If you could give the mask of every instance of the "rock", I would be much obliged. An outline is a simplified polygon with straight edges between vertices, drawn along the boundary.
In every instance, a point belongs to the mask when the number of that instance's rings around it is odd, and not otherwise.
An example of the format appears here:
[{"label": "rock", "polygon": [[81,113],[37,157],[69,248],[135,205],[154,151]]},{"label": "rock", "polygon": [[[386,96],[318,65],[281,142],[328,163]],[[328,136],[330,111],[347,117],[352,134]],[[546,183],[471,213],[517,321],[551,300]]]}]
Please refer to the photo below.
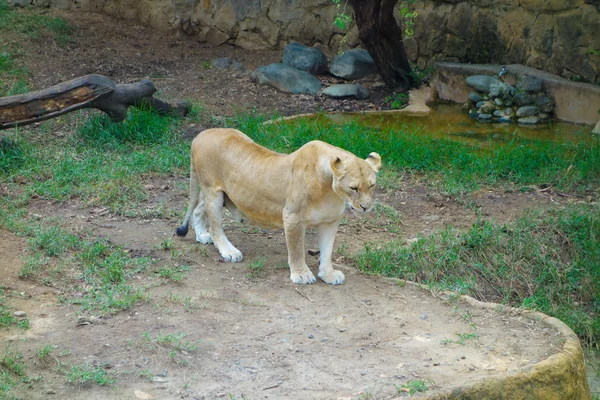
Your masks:
[{"label": "rock", "polygon": [[513,98],[514,104],[515,104],[520,107],[525,105],[532,104],[534,100],[532,96],[529,93],[521,91],[516,93]]},{"label": "rock", "polygon": [[283,53],[283,64],[301,70],[306,71],[312,74],[325,74],[328,70],[327,59],[324,53],[320,49],[303,45],[296,42],[292,42],[285,47]]},{"label": "rock", "polygon": [[22,318],[26,317],[26,312],[22,311],[15,311],[14,314],[15,317]]},{"label": "rock", "polygon": [[151,399],[155,398],[153,396],[149,394],[139,390],[135,390],[134,392],[136,399]]},{"label": "rock", "polygon": [[500,107],[504,105],[504,103],[502,99],[498,97],[494,99],[494,102],[496,106]]},{"label": "rock", "polygon": [[250,77],[259,84],[271,86],[283,92],[297,94],[306,93],[316,95],[321,88],[320,81],[308,72],[299,70],[279,63],[274,63],[269,65],[259,67],[251,73]]},{"label": "rock", "polygon": [[592,130],[592,134],[600,135],[600,121],[598,121],[598,122]]},{"label": "rock", "polygon": [[513,112],[512,108],[505,108],[503,112],[505,114],[503,115],[509,116],[513,114]]},{"label": "rock", "polygon": [[491,102],[485,102],[480,108],[479,112],[482,113],[486,114],[490,113],[489,114],[493,113],[496,109],[496,105]]},{"label": "rock", "polygon": [[499,97],[503,99],[506,99],[514,94],[514,88],[510,85],[501,81],[500,83],[491,83],[489,93],[490,97],[495,98]]},{"label": "rock", "polygon": [[508,116],[502,116],[498,121],[498,122],[505,123],[512,123],[512,117]]},{"label": "rock", "polygon": [[361,49],[352,49],[334,57],[330,64],[329,70],[332,75],[348,80],[359,79],[374,74],[378,73],[376,65],[367,50]]},{"label": "rock", "polygon": [[270,48],[271,46],[259,33],[248,31],[239,32],[235,42],[235,46],[248,50],[260,50]]},{"label": "rock", "polygon": [[503,117],[504,115],[502,111],[500,110],[496,110],[493,112],[493,116],[496,117]]},{"label": "rock", "polygon": [[473,109],[469,110],[469,118],[477,120],[479,116],[479,112],[476,109]]},{"label": "rock", "polygon": [[487,113],[481,113],[483,114],[479,114],[478,121],[483,122],[490,122],[491,120],[492,115]]},{"label": "rock", "polygon": [[532,76],[525,75],[521,75],[518,79],[516,86],[518,90],[528,92],[536,92],[542,90],[542,79]]},{"label": "rock", "polygon": [[470,92],[468,96],[468,99],[475,103],[477,103],[482,100],[482,96],[475,92]]},{"label": "rock", "polygon": [[213,68],[222,69],[228,69],[232,62],[231,58],[227,57],[221,57],[223,58],[218,58],[211,60],[211,65]]},{"label": "rock", "polygon": [[477,108],[481,108],[486,102],[482,100],[481,100],[477,102],[476,105]]},{"label": "rock", "polygon": [[540,112],[540,109],[536,106],[524,106],[517,109],[516,114],[517,117],[527,117],[532,116]]},{"label": "rock", "polygon": [[490,91],[491,85],[495,83],[498,84],[504,83],[496,78],[491,76],[483,75],[474,75],[466,78],[465,83],[470,87],[480,92],[484,92],[486,93]]},{"label": "rock", "polygon": [[534,102],[535,104],[542,112],[549,113],[553,111],[553,103],[551,99],[545,95],[541,93],[535,97],[535,101]]},{"label": "rock", "polygon": [[339,84],[328,87],[322,91],[323,95],[333,98],[351,98],[364,99],[369,96],[369,92],[363,87],[359,85],[353,84]]},{"label": "rock", "polygon": [[243,71],[246,69],[243,64],[236,60],[232,60],[232,61],[229,67],[229,70],[236,71]]},{"label": "rock", "polygon": [[229,36],[223,32],[214,27],[211,27],[206,34],[206,39],[205,37],[206,43],[207,43],[212,46],[218,46],[226,42],[229,38]]},{"label": "rock", "polygon": [[152,382],[155,383],[161,383],[168,382],[168,379],[161,377],[155,376],[152,378]]},{"label": "rock", "polygon": [[518,119],[517,121],[519,124],[526,125],[534,125],[538,123],[539,122],[539,118],[535,116],[529,116],[527,117],[523,117]]},{"label": "rock", "polygon": [[220,69],[226,69],[240,71],[245,69],[245,67],[239,62],[228,57],[221,57],[223,58],[218,58],[211,60],[211,65],[213,68]]}]

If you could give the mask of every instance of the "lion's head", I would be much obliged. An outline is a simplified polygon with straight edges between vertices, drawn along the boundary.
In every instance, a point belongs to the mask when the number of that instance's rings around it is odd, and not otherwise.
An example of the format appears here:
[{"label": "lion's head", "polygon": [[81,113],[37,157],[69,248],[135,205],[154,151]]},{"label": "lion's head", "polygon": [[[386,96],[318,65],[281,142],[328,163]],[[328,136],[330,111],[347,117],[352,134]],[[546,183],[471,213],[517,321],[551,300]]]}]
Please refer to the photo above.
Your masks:
[{"label": "lion's head", "polygon": [[381,166],[381,158],[378,153],[372,152],[365,160],[355,157],[342,158],[338,157],[333,157],[330,162],[333,178],[333,190],[350,205],[352,209],[358,212],[366,212],[371,211],[374,205],[374,198],[373,194],[376,181],[376,174]]}]

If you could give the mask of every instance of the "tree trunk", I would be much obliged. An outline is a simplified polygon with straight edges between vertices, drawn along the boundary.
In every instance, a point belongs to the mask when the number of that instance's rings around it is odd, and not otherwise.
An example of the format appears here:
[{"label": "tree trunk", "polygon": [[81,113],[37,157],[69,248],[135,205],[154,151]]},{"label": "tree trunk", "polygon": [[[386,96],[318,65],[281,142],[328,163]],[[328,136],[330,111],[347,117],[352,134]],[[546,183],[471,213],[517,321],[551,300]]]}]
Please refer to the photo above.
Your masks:
[{"label": "tree trunk", "polygon": [[359,32],[359,37],[372,57],[381,75],[388,86],[402,92],[409,90],[413,83],[409,73],[411,69],[403,42],[403,32],[394,19],[393,10],[397,0],[348,0],[353,8]]},{"label": "tree trunk", "polygon": [[153,97],[156,90],[152,82],[145,80],[131,84],[116,84],[104,76],[92,74],[71,80],[46,89],[21,95],[0,98],[0,130],[18,126],[23,126],[55,117],[82,108],[95,108],[105,112],[116,122],[124,120],[129,106],[148,107],[162,113],[184,116],[189,112],[190,106],[185,102],[177,102],[173,104]]}]

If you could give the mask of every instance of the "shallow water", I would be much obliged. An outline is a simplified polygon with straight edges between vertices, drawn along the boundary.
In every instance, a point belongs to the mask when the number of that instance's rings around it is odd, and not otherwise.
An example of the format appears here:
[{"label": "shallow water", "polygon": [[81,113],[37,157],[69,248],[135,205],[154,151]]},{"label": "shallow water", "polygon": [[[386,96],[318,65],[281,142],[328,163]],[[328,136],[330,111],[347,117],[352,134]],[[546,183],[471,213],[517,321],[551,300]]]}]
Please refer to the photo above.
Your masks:
[{"label": "shallow water", "polygon": [[470,119],[466,111],[462,110],[460,105],[452,104],[437,104],[432,106],[433,112],[429,115],[425,116],[396,113],[367,114],[363,113],[339,113],[327,114],[326,118],[336,124],[348,123],[356,118],[360,124],[387,129],[399,129],[408,128],[413,131],[425,133],[437,137],[469,142],[483,146],[495,143],[507,142],[516,137],[530,139],[578,142],[592,141],[594,137],[591,133],[592,127],[563,122],[550,122],[533,126],[501,123],[481,123]]}]

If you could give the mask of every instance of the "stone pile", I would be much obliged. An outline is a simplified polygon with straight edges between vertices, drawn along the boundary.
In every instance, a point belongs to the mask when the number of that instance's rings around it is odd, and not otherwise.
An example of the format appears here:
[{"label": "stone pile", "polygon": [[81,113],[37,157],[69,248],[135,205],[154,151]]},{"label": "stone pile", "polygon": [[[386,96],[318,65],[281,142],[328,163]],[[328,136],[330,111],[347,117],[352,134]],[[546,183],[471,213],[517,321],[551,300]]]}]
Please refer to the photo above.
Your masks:
[{"label": "stone pile", "polygon": [[[328,73],[332,75],[349,81],[359,79],[377,73],[377,69],[373,60],[367,51],[363,49],[352,49],[334,57],[329,64],[326,56],[320,49],[303,45],[293,41],[284,48],[282,62],[259,67],[250,74],[251,78],[259,84],[271,86],[283,92],[295,94],[305,93],[314,95],[318,94],[322,87],[320,81],[313,75],[320,75]],[[369,96],[368,90],[358,84],[346,83],[330,86],[322,91],[323,95],[333,98],[352,98],[363,99]]]},{"label": "stone pile", "polygon": [[554,105],[552,101],[543,91],[542,80],[534,76],[518,75],[516,85],[511,85],[493,76],[479,75],[466,77],[466,84],[475,90],[468,95],[470,101],[469,108],[469,117],[480,122],[495,122],[516,123],[526,125],[532,125],[545,122],[551,119]]}]

